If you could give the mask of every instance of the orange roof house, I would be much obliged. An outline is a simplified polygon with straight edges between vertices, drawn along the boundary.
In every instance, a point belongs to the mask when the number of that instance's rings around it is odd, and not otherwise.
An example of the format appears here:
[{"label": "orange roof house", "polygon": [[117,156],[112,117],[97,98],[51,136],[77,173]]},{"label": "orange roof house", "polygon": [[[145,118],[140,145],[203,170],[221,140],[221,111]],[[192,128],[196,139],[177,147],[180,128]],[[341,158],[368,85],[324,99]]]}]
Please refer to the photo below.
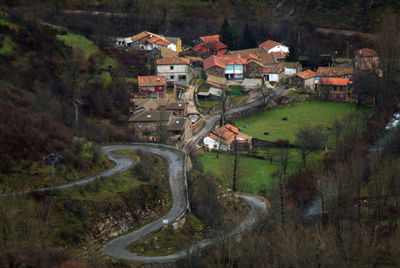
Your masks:
[{"label": "orange roof house", "polygon": [[164,76],[138,76],[138,86],[141,87],[160,86],[165,86],[166,84],[166,77]]},{"label": "orange roof house", "polygon": [[353,75],[354,71],[353,67],[319,67],[316,72],[316,77],[342,77],[346,78],[348,76]]},{"label": "orange roof house", "polygon": [[352,81],[348,78],[320,78],[318,82],[318,95],[321,97],[328,99],[339,101],[348,101],[350,98]]},{"label": "orange roof house", "polygon": [[165,58],[157,59],[156,62],[157,65],[190,65],[190,59],[177,57],[167,57]]},{"label": "orange roof house", "polygon": [[[239,132],[238,128],[230,124],[227,124],[221,127],[217,127],[214,132],[210,132],[204,139],[204,144],[210,149],[220,149],[225,151],[232,149],[231,144],[235,141],[240,144],[249,144],[251,146],[252,137],[245,134]],[[221,146],[219,145],[221,142]]]},{"label": "orange roof house", "polygon": [[225,54],[228,50],[228,46],[220,41],[220,35],[212,35],[208,36],[203,36],[199,39],[203,42],[192,48],[196,51],[204,53],[210,53],[216,55],[221,55]]},{"label": "orange roof house", "polygon": [[348,78],[320,78],[318,84],[320,85],[324,85],[341,86],[346,86],[352,84],[352,81]]},{"label": "orange roof house", "polygon": [[289,47],[281,43],[272,40],[268,40],[264,42],[260,44],[259,43],[259,48],[263,48],[267,53],[278,52],[284,52],[288,53],[289,51]]},{"label": "orange roof house", "polygon": [[304,71],[300,73],[299,73],[296,75],[305,80],[308,79],[315,77],[315,72],[314,72],[311,70],[308,70]]}]

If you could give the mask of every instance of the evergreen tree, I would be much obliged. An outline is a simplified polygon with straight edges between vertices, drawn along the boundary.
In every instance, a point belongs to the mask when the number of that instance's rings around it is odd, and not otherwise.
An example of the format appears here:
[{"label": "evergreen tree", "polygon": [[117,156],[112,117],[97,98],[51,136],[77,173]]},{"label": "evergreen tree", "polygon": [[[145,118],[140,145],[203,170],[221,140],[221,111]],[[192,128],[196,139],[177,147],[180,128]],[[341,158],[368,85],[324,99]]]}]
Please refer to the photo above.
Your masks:
[{"label": "evergreen tree", "polygon": [[286,59],[286,61],[291,62],[297,62],[298,60],[298,56],[299,56],[296,49],[292,46],[290,46],[289,49],[289,55]]},{"label": "evergreen tree", "polygon": [[244,49],[249,48],[253,48],[257,47],[257,41],[254,35],[247,22],[246,21],[244,28],[242,38],[242,48]]},{"label": "evergreen tree", "polygon": [[233,34],[231,30],[231,28],[226,18],[225,18],[223,23],[221,27],[220,34],[222,39],[221,41],[227,45],[228,45],[229,49],[231,49],[231,50],[235,48],[234,43],[234,39]]}]

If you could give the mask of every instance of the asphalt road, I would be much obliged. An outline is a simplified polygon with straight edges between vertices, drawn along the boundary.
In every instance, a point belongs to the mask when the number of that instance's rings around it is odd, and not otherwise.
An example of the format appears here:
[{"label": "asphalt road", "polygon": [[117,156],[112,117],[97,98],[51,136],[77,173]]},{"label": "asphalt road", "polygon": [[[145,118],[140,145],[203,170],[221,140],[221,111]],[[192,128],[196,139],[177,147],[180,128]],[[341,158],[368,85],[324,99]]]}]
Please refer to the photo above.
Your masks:
[{"label": "asphalt road", "polygon": [[[204,119],[206,120],[206,124],[201,131],[199,131],[196,135],[189,139],[184,148],[187,153],[191,152],[199,142],[213,127],[221,118],[221,114],[217,114]],[[261,99],[254,102],[245,105],[232,108],[230,110],[226,111],[226,115],[229,115],[249,109],[263,104],[263,100]],[[283,92],[286,86],[281,86],[276,88],[275,88],[272,94],[265,97],[267,103],[273,99],[279,97]]]}]

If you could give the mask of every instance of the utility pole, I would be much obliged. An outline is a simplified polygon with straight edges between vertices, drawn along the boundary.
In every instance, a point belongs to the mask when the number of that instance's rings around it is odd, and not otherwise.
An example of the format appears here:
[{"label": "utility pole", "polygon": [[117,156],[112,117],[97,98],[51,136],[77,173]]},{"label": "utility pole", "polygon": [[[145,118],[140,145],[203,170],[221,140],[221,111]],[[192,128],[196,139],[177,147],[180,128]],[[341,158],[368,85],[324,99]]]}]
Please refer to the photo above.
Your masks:
[{"label": "utility pole", "polygon": [[43,158],[43,159],[48,161],[51,165],[52,167],[52,189],[53,195],[55,192],[55,165],[59,160],[63,156],[56,154],[52,153],[44,157]]},{"label": "utility pole", "polygon": [[83,103],[78,99],[74,99],[73,101],[72,99],[72,102],[75,108],[75,126],[78,131],[79,128],[79,109],[78,111],[79,106]]}]

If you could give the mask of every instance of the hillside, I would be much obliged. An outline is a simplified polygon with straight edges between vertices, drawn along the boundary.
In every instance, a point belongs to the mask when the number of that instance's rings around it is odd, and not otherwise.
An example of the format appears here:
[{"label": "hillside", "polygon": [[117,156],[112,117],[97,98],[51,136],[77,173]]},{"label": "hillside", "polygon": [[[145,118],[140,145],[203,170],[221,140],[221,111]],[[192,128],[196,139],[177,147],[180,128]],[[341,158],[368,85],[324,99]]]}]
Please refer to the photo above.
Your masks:
[{"label": "hillside", "polygon": [[[50,153],[57,153],[63,155],[63,160],[57,165],[58,183],[74,180],[105,168],[109,166],[96,143],[100,142],[129,140],[135,135],[128,130],[125,124],[128,112],[128,101],[129,93],[124,82],[117,79],[114,74],[119,68],[119,63],[104,52],[94,43],[83,36],[68,32],[65,28],[47,24],[32,19],[12,17],[5,13],[0,13],[0,20],[0,173],[1,191],[20,190],[49,186],[50,166],[41,158]],[[71,102],[75,97],[84,102],[79,109],[80,113],[79,131],[75,129],[75,116],[73,106]]]}]

